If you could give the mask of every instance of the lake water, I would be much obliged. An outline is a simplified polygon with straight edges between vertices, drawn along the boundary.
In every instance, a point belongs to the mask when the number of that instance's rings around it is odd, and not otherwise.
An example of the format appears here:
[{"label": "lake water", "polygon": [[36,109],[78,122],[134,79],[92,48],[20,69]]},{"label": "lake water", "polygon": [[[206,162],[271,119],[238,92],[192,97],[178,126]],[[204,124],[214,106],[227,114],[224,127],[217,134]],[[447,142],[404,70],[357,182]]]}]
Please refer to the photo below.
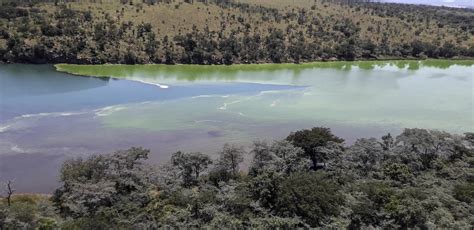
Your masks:
[{"label": "lake water", "polygon": [[280,65],[186,66],[141,65],[131,66],[108,65],[102,66],[58,66],[59,70],[79,75],[108,76],[115,78],[77,76],[57,71],[52,65],[0,65],[0,181],[14,179],[20,192],[51,192],[57,185],[57,172],[63,160],[75,156],[81,156],[137,146],[151,149],[151,161],[158,163],[165,162],[175,150],[200,151],[213,155],[226,142],[248,145],[257,138],[269,140],[283,138],[291,131],[316,126],[327,126],[351,144],[357,137],[379,137],[389,132],[397,134],[405,127],[414,127],[444,130],[455,133],[474,131],[474,100],[473,85],[474,61],[421,61],[315,63],[300,65],[284,64]]}]

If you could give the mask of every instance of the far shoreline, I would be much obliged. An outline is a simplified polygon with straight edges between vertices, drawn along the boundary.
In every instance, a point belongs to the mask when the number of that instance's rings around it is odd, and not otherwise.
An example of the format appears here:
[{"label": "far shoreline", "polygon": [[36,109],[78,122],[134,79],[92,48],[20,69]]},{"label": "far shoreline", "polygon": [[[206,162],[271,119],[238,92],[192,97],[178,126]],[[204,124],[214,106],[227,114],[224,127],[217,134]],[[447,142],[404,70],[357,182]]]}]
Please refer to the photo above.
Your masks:
[{"label": "far shoreline", "polygon": [[450,58],[428,58],[406,57],[399,57],[401,58],[393,57],[381,58],[365,59],[361,59],[347,60],[334,58],[317,60],[305,62],[283,62],[279,63],[275,62],[264,62],[242,63],[234,63],[228,64],[222,63],[214,64],[216,63],[206,64],[182,63],[168,63],[162,62],[158,63],[136,63],[132,64],[122,63],[114,63],[110,62],[102,63],[89,63],[67,62],[41,62],[37,63],[27,62],[6,62],[0,61],[0,64],[20,64],[43,65],[82,65],[87,66],[110,65],[123,65],[136,66],[145,65],[182,66],[180,65],[187,66],[249,66],[256,65],[254,66],[265,65],[303,65],[321,63],[336,63],[345,62],[349,63],[364,62],[373,62],[396,61],[474,61],[474,57],[464,56],[458,56]]}]

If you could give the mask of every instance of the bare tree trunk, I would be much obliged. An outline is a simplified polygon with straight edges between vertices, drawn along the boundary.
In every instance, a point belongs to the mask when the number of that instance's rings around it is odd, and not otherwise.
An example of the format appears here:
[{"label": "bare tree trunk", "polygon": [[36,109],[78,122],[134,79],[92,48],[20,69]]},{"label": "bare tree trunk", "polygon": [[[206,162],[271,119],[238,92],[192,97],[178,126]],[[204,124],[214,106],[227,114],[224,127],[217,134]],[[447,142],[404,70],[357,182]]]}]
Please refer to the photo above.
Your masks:
[{"label": "bare tree trunk", "polygon": [[12,186],[12,182],[10,179],[7,183],[7,198],[6,196],[8,206],[10,207],[11,205],[11,198],[13,194],[15,191]]}]

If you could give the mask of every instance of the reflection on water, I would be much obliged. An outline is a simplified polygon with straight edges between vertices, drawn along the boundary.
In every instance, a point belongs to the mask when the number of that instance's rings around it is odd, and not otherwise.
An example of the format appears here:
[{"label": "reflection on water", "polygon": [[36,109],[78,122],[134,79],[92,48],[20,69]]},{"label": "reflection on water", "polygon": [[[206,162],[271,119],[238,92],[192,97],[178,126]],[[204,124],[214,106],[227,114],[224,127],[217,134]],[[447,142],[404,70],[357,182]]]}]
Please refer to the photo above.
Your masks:
[{"label": "reflection on water", "polygon": [[[299,77],[304,70],[313,69],[325,69],[349,71],[353,69],[358,69],[371,70],[383,68],[390,68],[394,67],[399,70],[409,70],[413,71],[425,68],[447,69],[451,67],[458,66],[469,67],[473,65],[474,61],[470,60],[426,60],[422,61],[414,60],[401,60],[399,61],[380,61],[332,62],[320,62],[300,64],[274,64],[215,66],[189,65],[180,65],[176,66],[170,65],[64,65],[62,64],[56,65],[57,70],[79,75],[92,76],[103,76],[121,78],[135,78],[142,77],[150,80],[164,78],[174,78],[180,81],[224,80],[231,81],[238,80],[242,77],[241,73],[264,73],[273,77],[260,80],[274,79],[281,76],[271,73],[285,73],[294,77]],[[254,76],[250,74],[246,76],[251,79],[255,79],[260,76]]]},{"label": "reflection on water", "polygon": [[[0,65],[0,179],[13,176],[19,178],[19,188],[25,191],[49,191],[54,181],[42,181],[40,185],[30,183],[30,178],[43,172],[53,174],[59,166],[62,159],[75,155],[111,151],[132,146],[143,146],[152,150],[152,160],[161,162],[167,160],[170,154],[177,149],[200,151],[213,155],[224,142],[248,144],[255,138],[282,138],[292,131],[313,126],[327,126],[332,128],[336,134],[351,142],[357,137],[380,136],[388,132],[398,132],[405,127],[415,127],[445,130],[458,133],[474,130],[473,79],[474,61],[452,61],[429,60],[425,61],[363,62],[340,62],[304,64],[212,66],[116,65],[90,66],[62,65],[56,66],[60,70],[80,75],[103,76],[125,79],[79,77],[56,72],[52,66],[14,65]],[[42,156],[52,160],[50,164],[32,167],[27,155]],[[28,168],[22,175],[15,168]],[[5,160],[13,162],[13,166],[4,166]],[[166,89],[158,87],[154,84],[168,85]],[[39,163],[48,161],[36,159]]]}]

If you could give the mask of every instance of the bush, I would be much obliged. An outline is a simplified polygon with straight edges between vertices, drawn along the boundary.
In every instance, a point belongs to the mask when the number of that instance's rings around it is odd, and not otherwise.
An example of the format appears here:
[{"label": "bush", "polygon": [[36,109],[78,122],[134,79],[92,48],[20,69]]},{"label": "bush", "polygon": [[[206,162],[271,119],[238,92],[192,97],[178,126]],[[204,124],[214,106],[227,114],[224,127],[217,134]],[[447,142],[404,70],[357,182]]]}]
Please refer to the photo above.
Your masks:
[{"label": "bush", "polygon": [[457,200],[468,203],[473,203],[474,199],[474,183],[467,182],[467,183],[456,185],[453,190],[454,196]]}]

